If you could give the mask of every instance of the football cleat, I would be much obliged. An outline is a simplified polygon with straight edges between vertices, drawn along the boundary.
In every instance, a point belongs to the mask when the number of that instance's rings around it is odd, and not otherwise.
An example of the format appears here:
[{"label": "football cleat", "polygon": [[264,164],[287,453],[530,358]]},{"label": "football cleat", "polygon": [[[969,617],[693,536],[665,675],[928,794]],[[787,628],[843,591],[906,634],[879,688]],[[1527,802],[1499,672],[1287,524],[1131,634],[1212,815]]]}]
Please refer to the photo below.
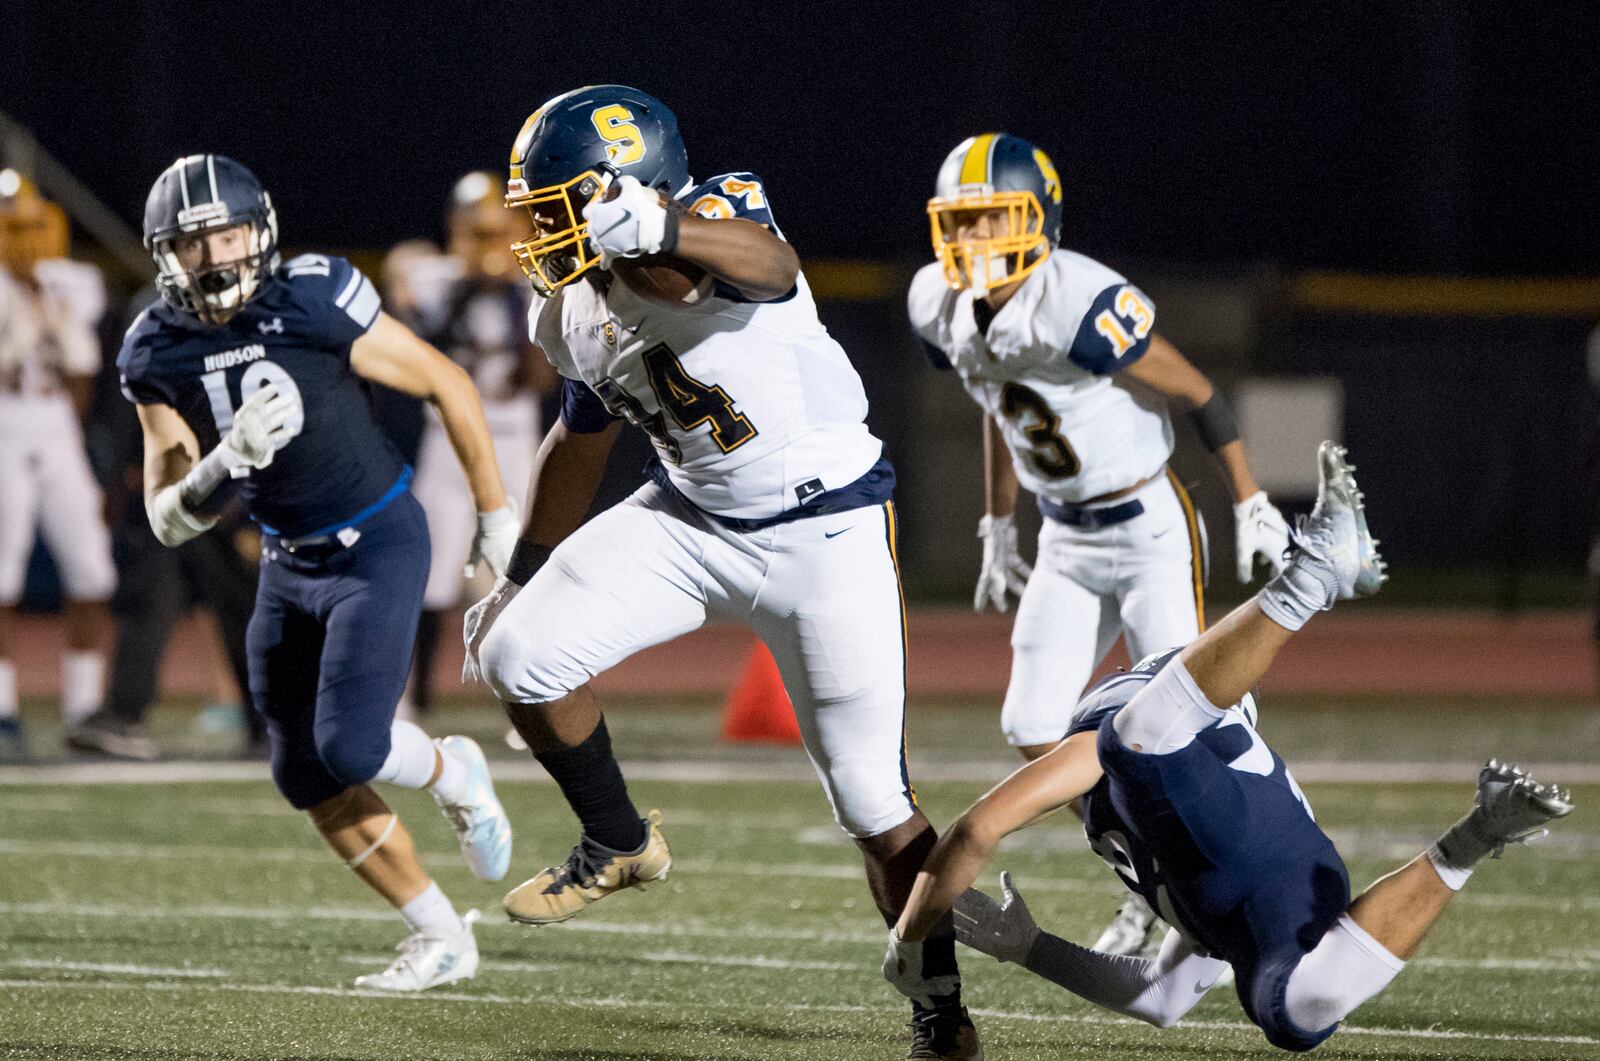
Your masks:
[{"label": "football cleat", "polygon": [[462,918],[462,929],[456,936],[441,938],[431,937],[418,933],[409,936],[397,946],[398,956],[383,972],[361,976],[355,979],[355,987],[371,990],[397,992],[419,992],[474,977],[480,961],[472,925],[481,917],[478,910],[469,910]]},{"label": "football cleat", "polygon": [[465,763],[468,772],[464,798],[458,803],[447,802],[435,794],[434,799],[458,836],[461,852],[473,874],[481,880],[496,881],[503,879],[508,871],[512,847],[512,829],[507,816],[495,792],[484,755],[479,745],[469,737],[454,735],[434,741],[441,755],[449,755]]},{"label": "football cleat", "polygon": [[931,1007],[912,1004],[912,1018],[909,1024],[913,1038],[906,1061],[982,1061],[984,1054],[974,1025],[965,1007],[956,1000]]},{"label": "football cleat", "polygon": [[114,758],[141,761],[154,761],[158,756],[158,747],[142,724],[121,718],[102,708],[65,730],[64,739],[67,745],[76,750]]},{"label": "football cleat", "polygon": [[596,843],[585,835],[563,865],[548,868],[505,895],[504,907],[511,920],[519,923],[540,925],[562,922],[575,916],[592,903],[610,894],[630,887],[643,890],[648,883],[666,879],[671,865],[670,850],[659,828],[661,817],[659,810],[652,810],[646,818],[647,836],[640,849],[633,853],[617,852]]},{"label": "football cleat", "polygon": [[1492,759],[1480,770],[1477,795],[1473,809],[1457,827],[1464,828],[1489,851],[1490,857],[1499,858],[1507,844],[1531,842],[1547,835],[1546,823],[1571,813],[1574,807],[1569,790],[1536,782],[1526,770],[1515,764]]},{"label": "football cleat", "polygon": [[1141,956],[1153,938],[1158,948],[1162,937],[1155,912],[1143,898],[1129,891],[1115,918],[1090,948],[1097,952],[1110,955]]},{"label": "football cleat", "polygon": [[1365,519],[1364,496],[1353,477],[1355,466],[1346,461],[1347,449],[1327,440],[1319,446],[1319,498],[1310,516],[1300,518],[1291,534],[1292,553],[1289,565],[1313,576],[1328,591],[1328,602],[1375,594],[1387,579],[1386,567]]}]

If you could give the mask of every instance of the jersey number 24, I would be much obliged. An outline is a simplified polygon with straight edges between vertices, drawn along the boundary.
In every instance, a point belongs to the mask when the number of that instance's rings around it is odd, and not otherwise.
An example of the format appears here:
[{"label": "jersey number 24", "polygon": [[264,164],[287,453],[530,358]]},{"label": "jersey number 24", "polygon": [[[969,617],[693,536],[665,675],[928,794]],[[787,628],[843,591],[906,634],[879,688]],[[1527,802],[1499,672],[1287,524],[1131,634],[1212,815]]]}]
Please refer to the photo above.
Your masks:
[{"label": "jersey number 24", "polygon": [[722,453],[729,453],[757,436],[758,431],[750,419],[736,409],[734,400],[721,386],[706,383],[690,375],[674,352],[663,343],[643,351],[641,355],[660,413],[649,413],[640,402],[612,380],[604,380],[595,390],[604,403],[644,430],[675,464],[682,461],[681,446],[668,429],[665,415],[669,413],[681,431],[689,432],[705,424],[711,424],[710,436]]}]

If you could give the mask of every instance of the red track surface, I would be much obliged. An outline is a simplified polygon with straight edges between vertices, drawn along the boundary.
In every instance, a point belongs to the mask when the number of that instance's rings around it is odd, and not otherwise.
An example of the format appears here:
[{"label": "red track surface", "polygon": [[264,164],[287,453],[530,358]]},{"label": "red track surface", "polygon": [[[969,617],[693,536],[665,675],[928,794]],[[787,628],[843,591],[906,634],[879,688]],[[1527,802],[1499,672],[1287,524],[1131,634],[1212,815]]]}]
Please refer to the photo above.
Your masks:
[{"label": "red track surface", "polygon": [[[1594,689],[1594,651],[1583,612],[1543,612],[1504,617],[1492,612],[1382,610],[1358,605],[1316,619],[1284,650],[1266,685],[1273,691],[1305,693],[1530,695],[1588,697]],[[997,699],[1005,688],[1010,662],[1008,616],[979,615],[957,608],[924,608],[911,611],[909,677],[912,696],[962,696]],[[669,696],[722,695],[733,685],[754,639],[742,627],[710,627],[638,655],[598,679],[595,687],[602,692]],[[13,638],[23,694],[51,694],[57,689],[61,641],[59,623],[49,617],[23,618]],[[199,638],[209,635],[208,628],[192,618],[182,625],[164,664],[163,685],[168,693],[202,693],[209,688]],[[462,651],[455,637],[446,637],[434,672],[441,692],[456,691]],[[1125,659],[1119,646],[1107,668]]]}]

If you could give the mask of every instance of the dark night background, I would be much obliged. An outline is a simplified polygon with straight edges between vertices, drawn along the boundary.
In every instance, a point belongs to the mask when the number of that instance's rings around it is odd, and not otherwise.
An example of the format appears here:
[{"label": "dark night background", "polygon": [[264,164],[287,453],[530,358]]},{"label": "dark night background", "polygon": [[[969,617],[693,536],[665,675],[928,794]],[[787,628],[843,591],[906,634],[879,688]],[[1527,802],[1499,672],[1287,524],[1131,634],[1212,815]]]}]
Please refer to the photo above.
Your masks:
[{"label": "dark night background", "polygon": [[255,168],[277,197],[289,239],[341,246],[381,245],[438,226],[440,189],[467,167],[501,166],[523,117],[549,95],[585,83],[621,80],[661,95],[679,113],[696,173],[753,167],[771,184],[787,234],[809,255],[921,257],[921,208],[939,159],[967,133],[998,127],[1035,140],[1055,156],[1068,184],[1067,240],[1093,254],[1199,263],[1269,260],[1293,266],[1490,273],[1600,272],[1592,198],[1600,173],[1599,17],[1592,4],[1478,4],[1457,0],[1227,5],[1140,0],[966,4],[754,4],[358,3],[5,2],[0,101],[116,210],[133,220],[150,181],[171,158],[200,149],[233,154]]},{"label": "dark night background", "polygon": [[[780,222],[805,259],[879,259],[905,270],[928,257],[924,204],[940,159],[965,135],[997,127],[1032,139],[1053,154],[1066,183],[1065,242],[1163,291],[1152,274],[1193,278],[1325,270],[1501,277],[1600,276],[1595,190],[1600,184],[1600,14],[1591,3],[1495,4],[1445,0],[1232,5],[1151,0],[908,4],[203,3],[4,2],[0,103],[117,212],[136,224],[149,181],[176,156],[211,149],[249,164],[273,192],[289,248],[381,248],[403,238],[438,235],[448,186],[467,168],[501,168],[522,118],[549,96],[581,84],[617,80],[655,92],[678,112],[695,174],[750,168],[764,176]],[[1589,535],[1594,411],[1583,370],[1583,340],[1600,313],[1598,304],[1541,316],[1400,317],[1287,308],[1264,316],[1250,351],[1196,358],[1225,382],[1247,373],[1335,374],[1347,390],[1346,437],[1388,524],[1391,557],[1433,566],[1541,564],[1575,572]],[[933,501],[908,504],[908,543],[931,555],[946,536],[967,581],[967,519],[977,493],[944,512],[934,474],[904,459],[916,448],[975,472],[976,418],[951,381],[927,382],[895,296],[872,304],[824,303],[823,316],[860,366],[874,403],[873,423],[900,455],[904,488]],[[959,425],[948,442],[924,430],[929,411]],[[911,378],[945,396],[919,407],[904,390]],[[1218,505],[1212,476],[1213,543],[1231,538]]]}]

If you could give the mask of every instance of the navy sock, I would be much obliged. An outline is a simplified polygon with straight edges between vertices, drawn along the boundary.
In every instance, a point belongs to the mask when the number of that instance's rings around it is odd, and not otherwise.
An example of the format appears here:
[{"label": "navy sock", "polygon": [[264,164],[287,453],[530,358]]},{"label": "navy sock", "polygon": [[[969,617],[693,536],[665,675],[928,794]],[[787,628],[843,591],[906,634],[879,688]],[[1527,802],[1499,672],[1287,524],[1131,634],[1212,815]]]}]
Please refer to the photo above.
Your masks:
[{"label": "navy sock", "polygon": [[579,818],[585,835],[600,845],[619,852],[634,852],[642,846],[646,837],[646,827],[630,798],[619,766],[613,754],[606,721],[602,718],[590,736],[577,746],[536,754],[536,758],[557,783],[570,806]]}]

